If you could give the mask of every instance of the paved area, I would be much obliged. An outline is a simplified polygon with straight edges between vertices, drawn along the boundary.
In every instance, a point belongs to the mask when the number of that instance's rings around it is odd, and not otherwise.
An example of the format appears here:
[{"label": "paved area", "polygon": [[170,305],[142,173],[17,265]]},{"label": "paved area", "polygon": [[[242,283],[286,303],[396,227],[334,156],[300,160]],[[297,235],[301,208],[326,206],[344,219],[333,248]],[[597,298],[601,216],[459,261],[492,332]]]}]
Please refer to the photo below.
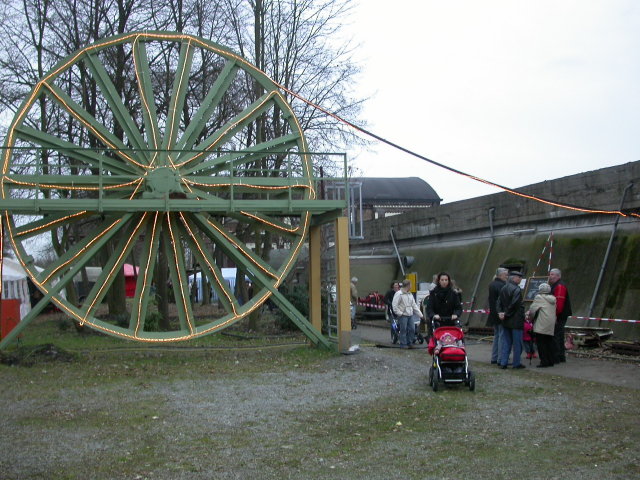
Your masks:
[{"label": "paved area", "polygon": [[[528,360],[524,359],[523,364],[529,369],[537,374],[562,376],[617,386],[622,386],[640,390],[640,362],[626,362],[578,357],[569,353],[567,362],[550,368],[540,369],[534,367],[539,363],[537,359],[532,360],[531,367]],[[380,322],[381,326],[375,326],[360,324],[357,329],[352,331],[352,345],[358,344],[363,348],[399,348],[391,343],[389,328],[381,328],[383,322]],[[467,354],[470,362],[479,362],[490,364],[491,348],[490,339],[467,339]],[[425,355],[425,369],[427,362],[426,343],[406,352],[410,355]],[[500,373],[497,366],[496,373]]]}]

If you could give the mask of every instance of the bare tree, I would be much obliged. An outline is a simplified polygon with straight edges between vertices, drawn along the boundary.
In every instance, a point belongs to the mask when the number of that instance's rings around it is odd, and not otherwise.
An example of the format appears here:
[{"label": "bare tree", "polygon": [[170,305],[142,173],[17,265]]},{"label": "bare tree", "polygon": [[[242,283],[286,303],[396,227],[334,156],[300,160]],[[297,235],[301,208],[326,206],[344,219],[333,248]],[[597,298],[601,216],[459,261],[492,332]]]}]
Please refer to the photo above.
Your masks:
[{"label": "bare tree", "polygon": [[[5,0],[0,21],[0,105],[14,114],[32,87],[58,61],[76,50],[105,37],[137,30],[169,30],[197,35],[229,47],[248,59],[285,89],[282,93],[292,106],[306,135],[311,150],[343,150],[347,142],[360,142],[339,122],[315,109],[312,104],[320,105],[357,124],[362,100],[354,96],[350,86],[359,70],[352,60],[349,45],[342,46],[335,38],[352,5],[349,0],[24,0]],[[87,65],[79,63],[56,78],[56,86],[123,142],[130,141],[108,105],[99,95],[99,88]],[[118,95],[140,129],[140,135],[145,135],[137,81],[131,70],[131,49],[119,44],[115,50],[97,53]],[[90,130],[73,122],[52,99],[41,96],[38,117],[28,118],[34,128],[48,132],[84,148],[100,148],[101,143]],[[182,128],[187,127],[225,64],[214,54],[202,48],[194,59],[187,94],[180,116]],[[176,46],[169,45],[147,51],[159,125],[168,117],[174,79],[172,65]],[[246,107],[237,98],[259,99],[265,89],[249,75],[239,74],[230,86],[213,119],[199,133],[196,143],[212,134]],[[275,106],[268,114],[263,114],[232,140],[236,149],[286,135],[290,127],[285,114]],[[76,175],[97,173],[71,156],[41,149],[38,153],[45,172],[51,169]],[[249,227],[235,232],[240,239],[252,244],[260,255],[267,258],[273,243],[283,243],[271,233]],[[275,175],[292,160],[283,152],[242,166],[244,176],[267,171]],[[61,228],[52,231],[52,245],[60,255],[87,232]],[[161,310],[166,311],[166,263],[163,259],[158,265],[156,283],[160,285]],[[124,289],[116,285],[111,290],[117,293],[109,297],[110,313],[122,314]],[[81,194],[72,190],[57,189],[44,194],[70,198]],[[247,299],[244,277],[239,268],[237,285],[243,290],[239,297]],[[309,103],[300,101],[291,92],[308,99]],[[117,237],[104,252],[109,252],[117,242]],[[82,227],[91,230],[88,222]]]},{"label": "bare tree", "polygon": [[[352,57],[352,47],[349,42],[344,43],[338,42],[344,20],[350,13],[353,2],[349,0],[290,0],[286,1],[270,0],[225,0],[228,6],[229,24],[233,26],[237,50],[271,77],[275,82],[306,99],[309,103],[299,101],[286,91],[285,96],[293,106],[305,132],[311,149],[315,151],[338,151],[343,149],[347,143],[360,142],[344,125],[315,108],[313,103],[335,113],[350,121],[362,124],[358,119],[364,99],[355,97],[352,87],[360,70]],[[273,135],[277,136],[284,123],[282,118],[276,117],[268,127]]]}]

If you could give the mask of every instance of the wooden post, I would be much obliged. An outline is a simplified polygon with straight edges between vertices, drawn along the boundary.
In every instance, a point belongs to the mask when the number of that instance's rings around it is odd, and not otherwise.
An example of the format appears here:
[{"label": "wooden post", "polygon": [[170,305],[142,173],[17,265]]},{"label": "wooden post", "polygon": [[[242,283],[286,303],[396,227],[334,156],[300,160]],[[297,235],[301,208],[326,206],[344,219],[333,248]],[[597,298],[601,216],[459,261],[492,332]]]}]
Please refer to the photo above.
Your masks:
[{"label": "wooden post", "polygon": [[321,312],[321,291],[322,287],[321,280],[321,226],[311,226],[309,236],[309,313],[312,326],[320,332],[322,331],[321,326],[322,321]]},{"label": "wooden post", "polygon": [[350,276],[349,253],[348,221],[347,217],[338,217],[335,222],[335,240],[337,283],[338,315],[338,352],[346,352],[351,346],[351,329],[350,306]]}]

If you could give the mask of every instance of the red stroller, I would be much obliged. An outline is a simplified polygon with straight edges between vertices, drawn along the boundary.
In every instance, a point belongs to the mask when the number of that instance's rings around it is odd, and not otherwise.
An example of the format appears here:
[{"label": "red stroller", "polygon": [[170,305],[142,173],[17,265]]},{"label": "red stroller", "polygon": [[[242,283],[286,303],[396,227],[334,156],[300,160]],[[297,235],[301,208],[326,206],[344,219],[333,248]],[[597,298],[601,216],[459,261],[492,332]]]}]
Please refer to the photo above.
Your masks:
[{"label": "red stroller", "polygon": [[429,338],[428,352],[432,357],[432,361],[429,373],[429,383],[432,387],[434,391],[438,390],[440,382],[446,384],[456,384],[464,383],[472,392],[475,388],[475,374],[468,369],[468,361],[464,344],[464,334],[461,328],[452,326],[435,328],[433,335]]}]

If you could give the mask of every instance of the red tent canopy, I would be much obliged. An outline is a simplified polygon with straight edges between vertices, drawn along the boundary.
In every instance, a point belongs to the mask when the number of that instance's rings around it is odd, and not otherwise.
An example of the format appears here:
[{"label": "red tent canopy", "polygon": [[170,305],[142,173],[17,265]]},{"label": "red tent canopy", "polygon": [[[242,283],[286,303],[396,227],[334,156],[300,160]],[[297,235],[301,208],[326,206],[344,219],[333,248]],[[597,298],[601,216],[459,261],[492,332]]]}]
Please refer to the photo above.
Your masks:
[{"label": "red tent canopy", "polygon": [[124,269],[124,273],[125,277],[134,277],[138,275],[139,271],[139,267],[135,267],[135,272],[133,265],[125,263],[123,267]]},{"label": "red tent canopy", "polygon": [[139,271],[139,267],[134,267],[130,264],[124,264],[125,286],[125,291],[126,297],[134,297],[135,293],[137,278]]}]

